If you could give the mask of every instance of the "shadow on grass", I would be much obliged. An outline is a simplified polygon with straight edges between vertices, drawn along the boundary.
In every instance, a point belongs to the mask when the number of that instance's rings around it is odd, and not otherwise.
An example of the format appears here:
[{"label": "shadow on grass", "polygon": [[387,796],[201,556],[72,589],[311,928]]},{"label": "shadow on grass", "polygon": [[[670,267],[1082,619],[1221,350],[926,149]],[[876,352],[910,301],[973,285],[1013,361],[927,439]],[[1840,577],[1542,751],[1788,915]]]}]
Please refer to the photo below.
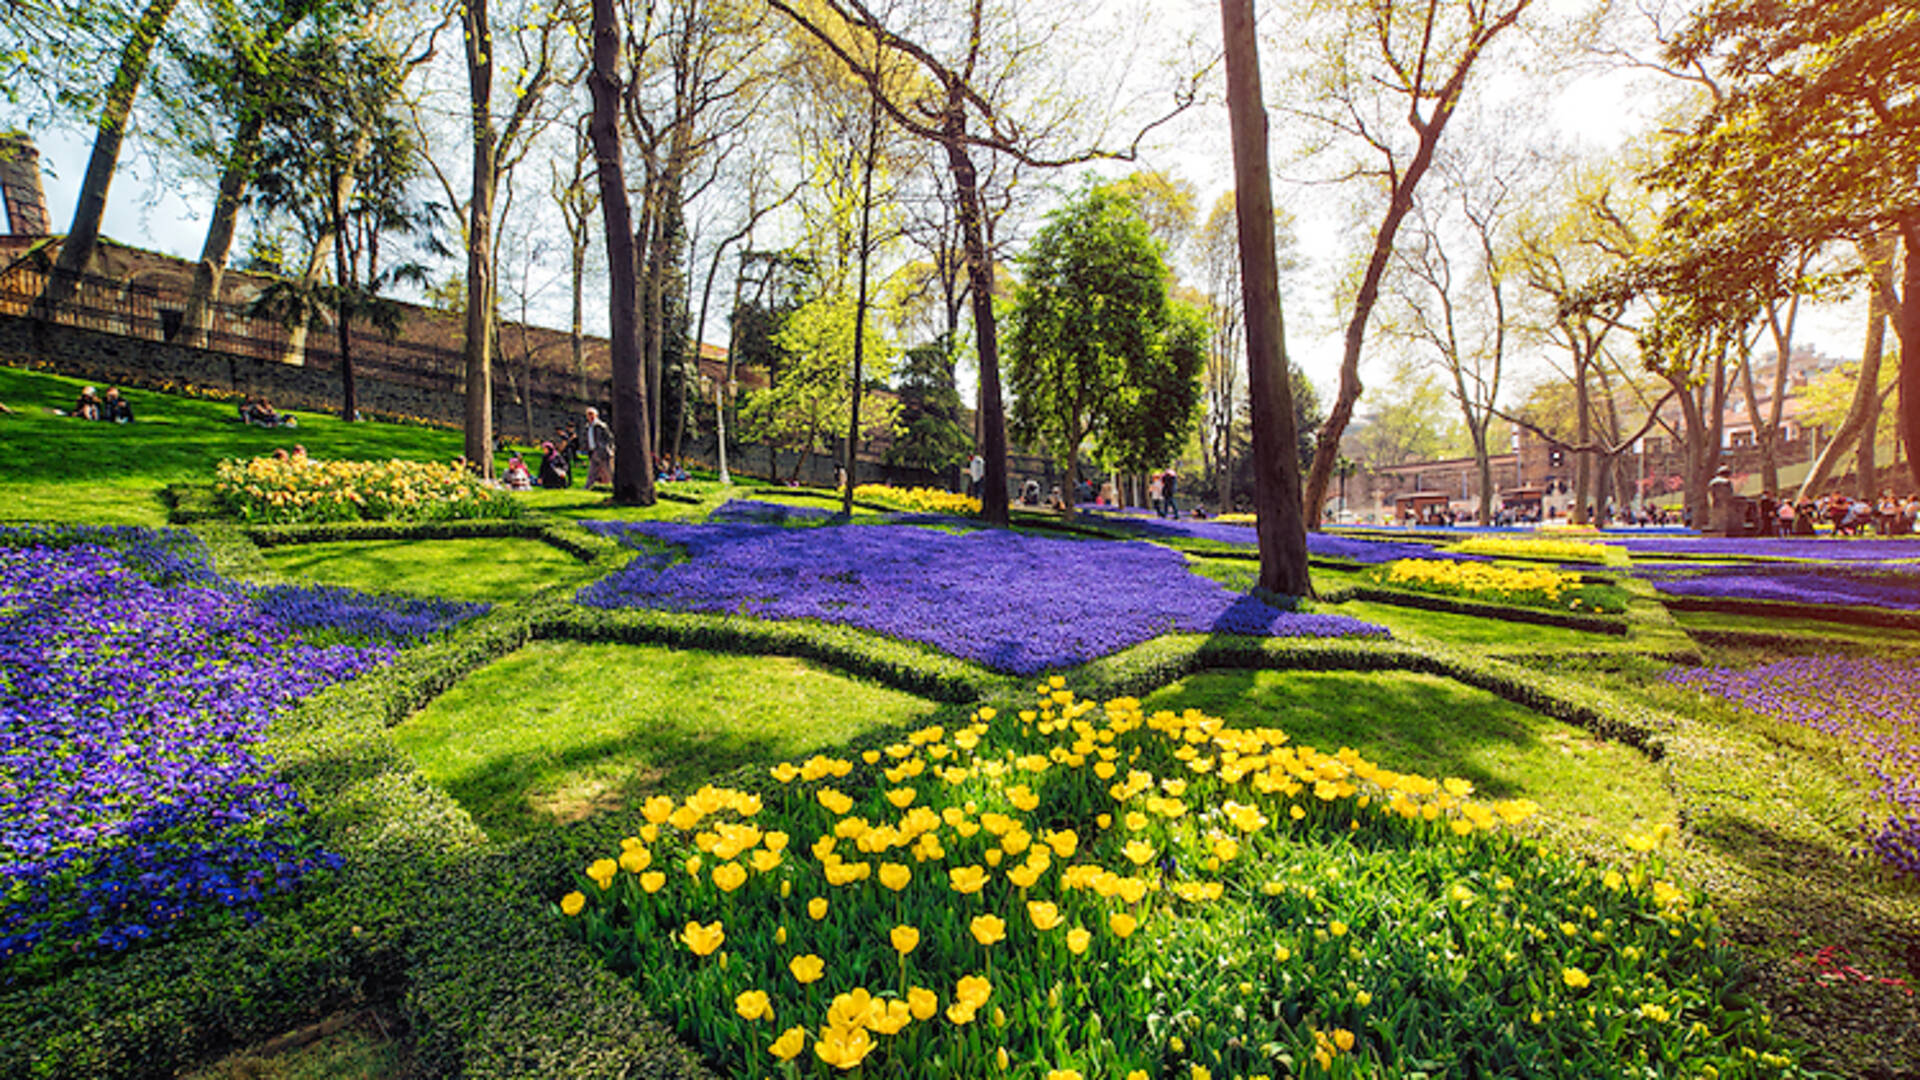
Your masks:
[{"label": "shadow on grass", "polygon": [[[1782,1033],[1818,1046],[1830,1059],[1822,1064],[1854,1076],[1883,1080],[1920,1076],[1920,927],[1899,904],[1864,902],[1862,884],[1863,866],[1844,852],[1781,829],[1754,811],[1735,808],[1710,811],[1690,824],[1689,834],[1743,880],[1707,883],[1710,890],[1730,897],[1720,905],[1729,934],[1761,961],[1754,969],[1760,992]],[[1833,965],[1823,971],[1813,957],[1828,948]]]}]

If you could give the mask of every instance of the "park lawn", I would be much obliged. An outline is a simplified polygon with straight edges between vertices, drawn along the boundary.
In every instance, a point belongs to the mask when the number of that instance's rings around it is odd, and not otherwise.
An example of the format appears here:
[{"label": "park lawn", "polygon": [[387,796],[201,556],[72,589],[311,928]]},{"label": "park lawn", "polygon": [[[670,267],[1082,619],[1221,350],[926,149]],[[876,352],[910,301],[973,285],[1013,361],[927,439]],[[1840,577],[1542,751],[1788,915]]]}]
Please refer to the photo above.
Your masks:
[{"label": "park lawn", "polygon": [[0,415],[0,440],[9,449],[0,476],[0,520],[101,524],[164,525],[165,509],[158,497],[159,488],[172,483],[210,483],[218,460],[259,456],[302,444],[314,458],[366,460],[449,460],[461,454],[461,435],[454,431],[371,422],[350,424],[328,415],[298,411],[296,428],[267,429],[238,422],[234,404],[131,389],[122,391],[134,410],[135,423],[120,425],[82,421],[51,414],[50,409],[69,409],[85,381],[0,366],[0,398],[14,413]]},{"label": "park lawn", "polygon": [[662,647],[538,641],[473,674],[395,729],[394,737],[433,782],[445,787],[494,838],[522,836],[604,811],[635,806],[648,794],[685,791],[743,766],[789,760],[845,743],[868,730],[923,721],[941,708],[932,702],[785,657],[749,657]]},{"label": "park lawn", "polygon": [[602,569],[536,540],[483,538],[462,540],[329,542],[269,548],[260,554],[276,574],[292,583],[335,585],[371,593],[392,593],[498,603],[519,599],[547,586],[580,586]]},{"label": "park lawn", "polygon": [[1432,776],[1457,776],[1472,781],[1479,794],[1492,799],[1531,798],[1540,804],[1545,823],[1609,837],[1675,822],[1676,806],[1665,786],[1662,768],[1636,751],[1445,678],[1406,672],[1209,671],[1174,682],[1143,699],[1146,710],[1195,708],[1240,727],[1276,727],[1289,733],[1292,742],[1330,753],[1346,746],[1386,768]]},{"label": "park lawn", "polygon": [[[1346,615],[1388,628],[1396,639],[1488,648],[1495,650],[1540,650],[1589,648],[1619,642],[1619,638],[1587,631],[1430,610],[1369,601],[1350,601],[1340,604],[1320,603],[1313,609],[1324,613]],[[1190,568],[1195,572],[1235,591],[1250,591],[1258,581],[1258,563],[1248,560],[1189,557]],[[1370,584],[1361,575],[1318,568],[1311,573],[1317,590],[1327,591],[1347,585]]]}]

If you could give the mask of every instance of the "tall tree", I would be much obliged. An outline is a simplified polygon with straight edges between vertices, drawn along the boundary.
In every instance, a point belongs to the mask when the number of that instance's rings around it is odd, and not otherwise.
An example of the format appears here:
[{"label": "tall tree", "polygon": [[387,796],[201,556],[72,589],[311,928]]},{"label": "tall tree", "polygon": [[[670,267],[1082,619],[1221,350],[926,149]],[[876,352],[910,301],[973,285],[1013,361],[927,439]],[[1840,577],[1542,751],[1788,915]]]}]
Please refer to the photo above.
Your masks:
[{"label": "tall tree", "polygon": [[194,65],[196,80],[206,87],[213,111],[231,111],[232,133],[220,150],[221,169],[214,203],[182,317],[180,342],[193,347],[207,347],[213,303],[217,302],[247,189],[252,184],[273,95],[284,93],[294,73],[285,67],[295,53],[287,38],[310,19],[322,23],[315,32],[337,34],[343,31],[331,18],[345,13],[350,4],[330,4],[320,0],[266,0],[265,4],[221,11],[215,26],[216,52]]},{"label": "tall tree", "polygon": [[1262,94],[1253,0],[1221,0],[1229,111],[1235,169],[1236,207],[1248,354],[1247,368],[1252,415],[1256,526],[1261,562],[1259,587],[1271,593],[1297,597],[1311,594],[1298,467],[1291,451],[1297,440],[1281,307],[1268,148],[1268,127]]},{"label": "tall tree", "polygon": [[1080,448],[1089,437],[1099,441],[1113,463],[1133,470],[1155,467],[1188,436],[1198,399],[1197,380],[1205,352],[1205,329],[1193,331],[1191,318],[1176,319],[1160,249],[1132,197],[1120,188],[1086,188],[1050,216],[1021,261],[1023,279],[1009,307],[1006,342],[1010,382],[1014,391],[1013,430],[1024,442],[1044,441],[1070,486],[1078,486]]},{"label": "tall tree", "polygon": [[1338,456],[1338,447],[1363,389],[1359,371],[1367,330],[1391,262],[1399,228],[1413,208],[1416,192],[1427,174],[1449,124],[1465,98],[1472,76],[1493,44],[1517,24],[1534,0],[1374,0],[1336,8],[1324,58],[1312,75],[1324,92],[1290,111],[1336,136],[1339,145],[1352,152],[1341,174],[1374,185],[1385,197],[1346,324],[1338,392],[1317,441],[1317,453],[1305,490],[1310,528],[1317,528]]},{"label": "tall tree", "polygon": [[[890,118],[906,132],[941,147],[954,186],[957,225],[963,239],[979,369],[979,417],[986,468],[982,515],[995,526],[1008,523],[1005,416],[1000,383],[998,330],[993,306],[994,278],[975,151],[1008,155],[1034,166],[1060,166],[1103,157],[1132,157],[1155,120],[1123,150],[1088,148],[1056,154],[1046,149],[1081,103],[1057,96],[1044,116],[1038,103],[1025,102],[1029,115],[1024,125],[1006,98],[1018,83],[1019,67],[1033,63],[1045,40],[1017,40],[1020,22],[1008,12],[990,12],[985,0],[967,0],[949,25],[923,26],[924,35],[914,39],[892,22],[912,17],[890,9],[885,19],[863,0],[769,0],[770,5],[812,33],[864,83]],[[880,45],[884,55],[908,58],[910,74],[867,61],[841,43],[852,39],[851,29]],[[1174,111],[1182,111],[1193,97],[1190,85],[1179,94]],[[924,4],[916,12],[931,21],[931,14]]]},{"label": "tall tree", "polygon": [[[150,0],[130,25],[96,122],[94,143],[78,197],[74,217],[61,247],[54,271],[39,302],[40,310],[49,314],[67,300],[92,262],[109,192],[138,92],[147,77],[153,53],[179,0]],[[106,13],[109,20],[119,13],[115,6]]]},{"label": "tall tree", "polygon": [[591,0],[591,69],[588,79],[593,105],[589,127],[596,160],[609,268],[610,359],[613,387],[612,424],[615,440],[614,502],[627,505],[652,505],[655,501],[653,457],[646,387],[642,376],[636,253],[620,131],[620,118],[624,89],[620,60],[624,40],[613,0]]},{"label": "tall tree", "polygon": [[[1912,136],[1920,121],[1920,100],[1910,90],[1920,79],[1920,9],[1873,0],[1713,0],[1695,14],[1667,54],[1674,64],[1692,63],[1718,71],[1726,91],[1673,149],[1655,181],[1674,196],[1667,220],[1670,275],[1683,278],[1710,277],[1721,291],[1743,293],[1752,302],[1788,296],[1803,287],[1788,270],[1809,244],[1893,233],[1901,238],[1905,256],[1894,325],[1901,342],[1899,414],[1909,446],[1920,432],[1920,141]],[[1913,480],[1920,485],[1920,455],[1907,455]]]}]

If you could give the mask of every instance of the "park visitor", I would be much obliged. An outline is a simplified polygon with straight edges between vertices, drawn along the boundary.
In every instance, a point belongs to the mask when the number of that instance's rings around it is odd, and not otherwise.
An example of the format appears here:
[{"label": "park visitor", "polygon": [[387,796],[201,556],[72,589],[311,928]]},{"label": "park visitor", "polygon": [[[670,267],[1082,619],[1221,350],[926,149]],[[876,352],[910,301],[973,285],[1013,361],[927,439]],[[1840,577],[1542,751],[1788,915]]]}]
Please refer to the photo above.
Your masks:
[{"label": "park visitor", "polygon": [[597,409],[590,407],[585,411],[585,424],[583,439],[589,460],[589,469],[587,481],[588,491],[602,484],[611,487],[613,480],[614,445],[611,430],[600,418]]}]

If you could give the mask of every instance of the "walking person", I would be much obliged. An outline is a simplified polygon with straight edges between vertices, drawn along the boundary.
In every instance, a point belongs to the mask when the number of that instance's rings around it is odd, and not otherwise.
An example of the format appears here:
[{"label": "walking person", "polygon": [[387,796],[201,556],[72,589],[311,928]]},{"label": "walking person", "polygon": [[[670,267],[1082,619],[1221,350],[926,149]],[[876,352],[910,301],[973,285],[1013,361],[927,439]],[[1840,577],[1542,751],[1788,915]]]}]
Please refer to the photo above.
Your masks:
[{"label": "walking person", "polygon": [[590,407],[585,412],[584,442],[589,459],[589,469],[587,483],[588,491],[603,483],[611,488],[613,481],[614,442],[610,428],[600,419],[597,409]]},{"label": "walking person", "polygon": [[986,474],[986,463],[984,457],[975,452],[968,465],[968,473],[970,480],[970,487],[969,494],[976,499],[981,497],[984,478]]},{"label": "walking person", "polygon": [[1163,474],[1156,472],[1150,476],[1148,486],[1148,499],[1157,517],[1164,517],[1163,500]]},{"label": "walking person", "polygon": [[1176,502],[1177,476],[1174,467],[1170,466],[1164,472],[1161,482],[1161,497],[1163,509],[1163,516],[1172,519],[1179,519],[1179,510]]}]

